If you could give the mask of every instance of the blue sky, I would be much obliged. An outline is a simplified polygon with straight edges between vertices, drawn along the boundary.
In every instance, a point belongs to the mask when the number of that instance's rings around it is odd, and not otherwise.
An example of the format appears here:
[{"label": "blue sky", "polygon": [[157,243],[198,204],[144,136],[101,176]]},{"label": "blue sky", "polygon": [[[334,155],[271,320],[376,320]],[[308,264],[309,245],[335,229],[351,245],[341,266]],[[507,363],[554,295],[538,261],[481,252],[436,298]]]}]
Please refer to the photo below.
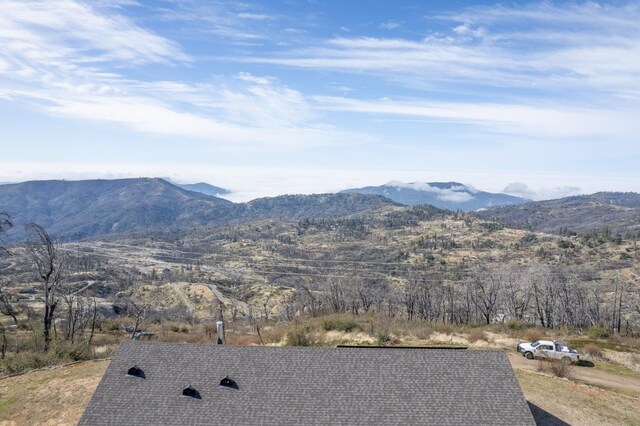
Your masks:
[{"label": "blue sky", "polygon": [[285,193],[323,192],[390,181],[460,181],[485,190],[504,191],[539,199],[602,190],[640,191],[640,3],[427,1],[284,1],[236,2],[183,0],[150,1],[110,0],[50,0],[46,1],[1,0],[0,19],[0,181],[54,178],[80,179],[98,177],[167,176],[181,182],[205,181],[232,189],[236,200]]}]

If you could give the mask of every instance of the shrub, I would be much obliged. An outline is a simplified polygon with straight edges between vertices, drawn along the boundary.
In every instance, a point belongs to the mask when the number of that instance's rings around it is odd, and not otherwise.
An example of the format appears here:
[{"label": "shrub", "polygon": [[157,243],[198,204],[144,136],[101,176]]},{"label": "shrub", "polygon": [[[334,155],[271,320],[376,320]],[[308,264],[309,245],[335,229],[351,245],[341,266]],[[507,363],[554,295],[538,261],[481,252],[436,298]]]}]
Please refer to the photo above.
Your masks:
[{"label": "shrub", "polygon": [[508,329],[514,331],[519,331],[527,329],[532,327],[532,324],[527,323],[521,320],[511,320],[506,323]]},{"label": "shrub", "polygon": [[432,330],[430,328],[426,327],[419,327],[414,333],[415,337],[422,340],[428,340],[432,334]]},{"label": "shrub", "polygon": [[434,330],[440,333],[447,334],[451,334],[454,332],[454,328],[451,324],[445,323],[440,323],[438,322],[433,325]]},{"label": "shrub", "polygon": [[311,342],[312,343],[307,334],[309,330],[309,326],[302,326],[295,324],[287,330],[286,339],[288,346],[311,346]]},{"label": "shrub", "polygon": [[602,350],[598,345],[594,344],[587,344],[584,348],[584,352],[591,356],[592,357],[601,359],[605,357]]},{"label": "shrub", "polygon": [[334,330],[344,332],[360,331],[361,329],[360,325],[352,318],[347,318],[341,317],[335,318],[327,318],[323,319],[322,324],[322,328],[326,331],[330,331]]},{"label": "shrub", "polygon": [[542,339],[544,336],[544,334],[540,329],[536,328],[529,328],[524,334],[525,340],[532,342]]},{"label": "shrub", "polygon": [[112,332],[117,331],[119,331],[120,327],[120,322],[116,319],[108,319],[106,320],[97,324],[97,328],[102,331]]},{"label": "shrub", "polygon": [[475,343],[475,342],[480,340],[487,341],[487,338],[485,332],[479,329],[472,329],[468,334],[467,338],[471,343]]},{"label": "shrub", "polygon": [[91,358],[91,350],[90,346],[83,342],[73,344],[66,341],[54,341],[49,352],[59,359],[66,361],[76,361],[87,360]]},{"label": "shrub", "polygon": [[26,371],[40,368],[57,363],[59,360],[54,354],[50,353],[32,352],[30,351],[8,356],[0,362],[0,372],[3,374],[14,374],[21,373]]},{"label": "shrub", "polygon": [[389,332],[385,330],[381,330],[383,331],[379,331],[376,333],[376,337],[377,345],[382,346],[384,346],[391,343],[392,342],[392,338]]},{"label": "shrub", "polygon": [[567,361],[561,360],[549,360],[551,361],[540,360],[536,370],[561,378],[571,378],[573,375],[573,365]]},{"label": "shrub", "polygon": [[610,333],[609,329],[603,326],[599,325],[594,325],[587,330],[587,334],[591,337],[597,339],[604,339],[609,337]]},{"label": "shrub", "polygon": [[231,335],[227,337],[227,343],[229,343],[238,346],[242,346],[257,345],[261,344],[259,336],[251,334],[242,334],[240,335]]},{"label": "shrub", "polygon": [[613,334],[615,335],[610,336],[609,341],[615,345],[625,345],[626,343],[624,338],[618,334]]}]

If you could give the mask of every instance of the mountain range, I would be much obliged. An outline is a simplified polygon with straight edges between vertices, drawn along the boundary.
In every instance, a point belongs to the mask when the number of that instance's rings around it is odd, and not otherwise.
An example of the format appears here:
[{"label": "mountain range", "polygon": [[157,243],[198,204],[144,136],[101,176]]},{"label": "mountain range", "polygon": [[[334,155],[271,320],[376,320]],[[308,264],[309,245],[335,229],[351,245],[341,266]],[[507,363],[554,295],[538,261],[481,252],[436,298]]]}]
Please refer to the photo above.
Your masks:
[{"label": "mountain range", "polygon": [[442,209],[467,211],[466,212],[494,206],[513,205],[525,203],[531,200],[505,194],[480,191],[470,186],[455,182],[419,182],[405,183],[393,181],[381,186],[371,186],[344,190],[344,192],[381,195],[401,204],[410,205],[428,204]]},{"label": "mountain range", "polygon": [[183,189],[217,197],[230,194],[231,192],[230,190],[209,184],[204,182],[185,184],[181,184],[174,181],[169,178],[160,178],[178,187]]},{"label": "mountain range", "polygon": [[[482,218],[501,222],[507,226],[551,233],[566,231],[585,233],[607,228],[614,232],[640,232],[640,195],[635,193],[599,193],[547,201],[533,202],[503,194],[487,193],[455,182],[412,184],[391,183],[387,185],[349,190],[334,194],[290,195],[258,199],[245,203],[234,203],[218,197],[182,188],[159,178],[138,178],[134,179],[67,181],[61,180],[37,181],[0,185],[0,211],[9,212],[17,226],[8,236],[9,240],[18,241],[25,237],[19,225],[37,223],[45,227],[54,237],[78,240],[120,234],[202,227],[269,219],[295,221],[304,219],[341,218],[387,209],[401,211],[412,208],[404,205],[427,204],[440,208],[465,211],[476,210],[472,214]],[[489,207],[499,203],[512,205]]]},{"label": "mountain range", "polygon": [[[340,217],[394,204],[391,200],[375,195],[350,194],[288,195],[251,201],[247,203],[235,203],[216,197],[178,187],[160,178],[139,178],[135,179],[69,181],[60,180],[34,181],[0,186],[0,211],[8,212],[17,225],[37,223],[45,227],[53,235],[59,238],[82,239],[105,235],[156,230],[195,227],[228,223],[232,221],[247,221],[274,218],[300,219],[305,218]],[[16,226],[10,237],[16,241],[23,237]]]},{"label": "mountain range", "polygon": [[527,203],[519,205],[503,206],[486,209],[475,214],[485,219],[495,220],[512,227],[523,228],[541,232],[556,233],[562,230],[579,233],[584,233],[607,230],[613,233],[640,233],[640,194],[631,192],[599,192],[594,194],[567,197],[559,199]]}]

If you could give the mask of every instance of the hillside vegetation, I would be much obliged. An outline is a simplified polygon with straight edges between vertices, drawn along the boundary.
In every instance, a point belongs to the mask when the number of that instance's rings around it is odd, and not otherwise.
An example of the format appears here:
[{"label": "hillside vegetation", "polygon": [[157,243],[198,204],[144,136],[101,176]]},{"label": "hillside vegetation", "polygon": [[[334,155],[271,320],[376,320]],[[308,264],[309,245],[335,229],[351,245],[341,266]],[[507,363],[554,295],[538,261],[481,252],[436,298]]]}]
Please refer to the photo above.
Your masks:
[{"label": "hillside vegetation", "polygon": [[[591,355],[593,372],[630,376],[635,384],[640,365],[640,268],[640,250],[633,235],[603,230],[581,234],[564,230],[560,235],[516,228],[469,213],[453,212],[426,205],[404,207],[378,195],[338,194],[275,197],[238,205],[177,188],[163,181],[142,179],[126,183],[124,193],[105,199],[100,213],[88,207],[101,198],[89,202],[67,190],[51,191],[47,202],[33,201],[51,218],[58,214],[85,223],[112,223],[109,236],[78,241],[37,239],[9,246],[0,259],[0,375],[10,375],[45,366],[110,356],[121,341],[132,338],[209,344],[215,337],[215,322],[222,318],[227,325],[225,339],[230,344],[333,346],[340,344],[396,345],[470,345],[478,349],[513,349],[519,340],[562,339]],[[156,208],[154,193],[171,214],[162,227],[151,219],[122,233],[114,232],[112,221],[137,221]],[[55,313],[46,323],[46,274],[41,274],[38,265],[46,264],[48,252],[55,270]],[[635,385],[614,392],[621,411],[628,410],[629,398],[637,398]],[[603,379],[579,370],[574,380],[589,380],[592,386],[602,386]],[[70,200],[79,198],[77,206],[51,210],[51,200]],[[520,378],[543,389],[553,383],[527,374]],[[554,415],[562,419],[584,419],[557,408]],[[138,202],[129,192],[131,185],[137,188]],[[4,215],[3,232],[12,225]]]},{"label": "hillside vegetation", "polygon": [[[50,234],[59,239],[74,240],[170,229],[186,229],[208,225],[228,224],[262,219],[339,217],[393,204],[390,200],[380,196],[355,194],[324,194],[304,196],[284,196],[255,200],[248,203],[235,204],[220,198],[180,188],[164,180],[156,178],[140,178],[136,179],[70,181],[36,181],[14,184],[0,185],[0,211],[9,213],[17,225],[36,223],[48,229]],[[18,225],[8,236],[13,241],[21,241],[25,236]]]},{"label": "hillside vegetation", "polygon": [[486,207],[519,204],[529,201],[523,198],[500,193],[492,193],[478,190],[457,182],[415,182],[411,183],[391,182],[381,186],[370,186],[345,190],[341,192],[382,195],[403,205],[421,205],[428,204],[440,208],[455,211],[459,210],[468,212]]},{"label": "hillside vegetation", "polygon": [[509,226],[536,231],[550,233],[576,233],[585,234],[605,231],[614,234],[627,235],[627,239],[637,239],[640,234],[640,194],[634,193],[605,192],[589,195],[575,196],[554,200],[527,203],[519,205],[495,207],[477,212],[478,216],[486,219],[495,220]]}]

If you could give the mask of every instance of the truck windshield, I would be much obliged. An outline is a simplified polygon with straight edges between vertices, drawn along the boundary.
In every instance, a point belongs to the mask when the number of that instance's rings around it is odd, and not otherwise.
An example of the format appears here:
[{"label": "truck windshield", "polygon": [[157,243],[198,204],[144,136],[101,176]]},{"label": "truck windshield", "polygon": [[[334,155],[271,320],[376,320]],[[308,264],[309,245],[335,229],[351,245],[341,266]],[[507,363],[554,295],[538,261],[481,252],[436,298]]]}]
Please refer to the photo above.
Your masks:
[{"label": "truck windshield", "polygon": [[540,342],[536,342],[538,341],[534,342],[530,345],[533,347],[538,347],[536,346],[540,345]]}]

